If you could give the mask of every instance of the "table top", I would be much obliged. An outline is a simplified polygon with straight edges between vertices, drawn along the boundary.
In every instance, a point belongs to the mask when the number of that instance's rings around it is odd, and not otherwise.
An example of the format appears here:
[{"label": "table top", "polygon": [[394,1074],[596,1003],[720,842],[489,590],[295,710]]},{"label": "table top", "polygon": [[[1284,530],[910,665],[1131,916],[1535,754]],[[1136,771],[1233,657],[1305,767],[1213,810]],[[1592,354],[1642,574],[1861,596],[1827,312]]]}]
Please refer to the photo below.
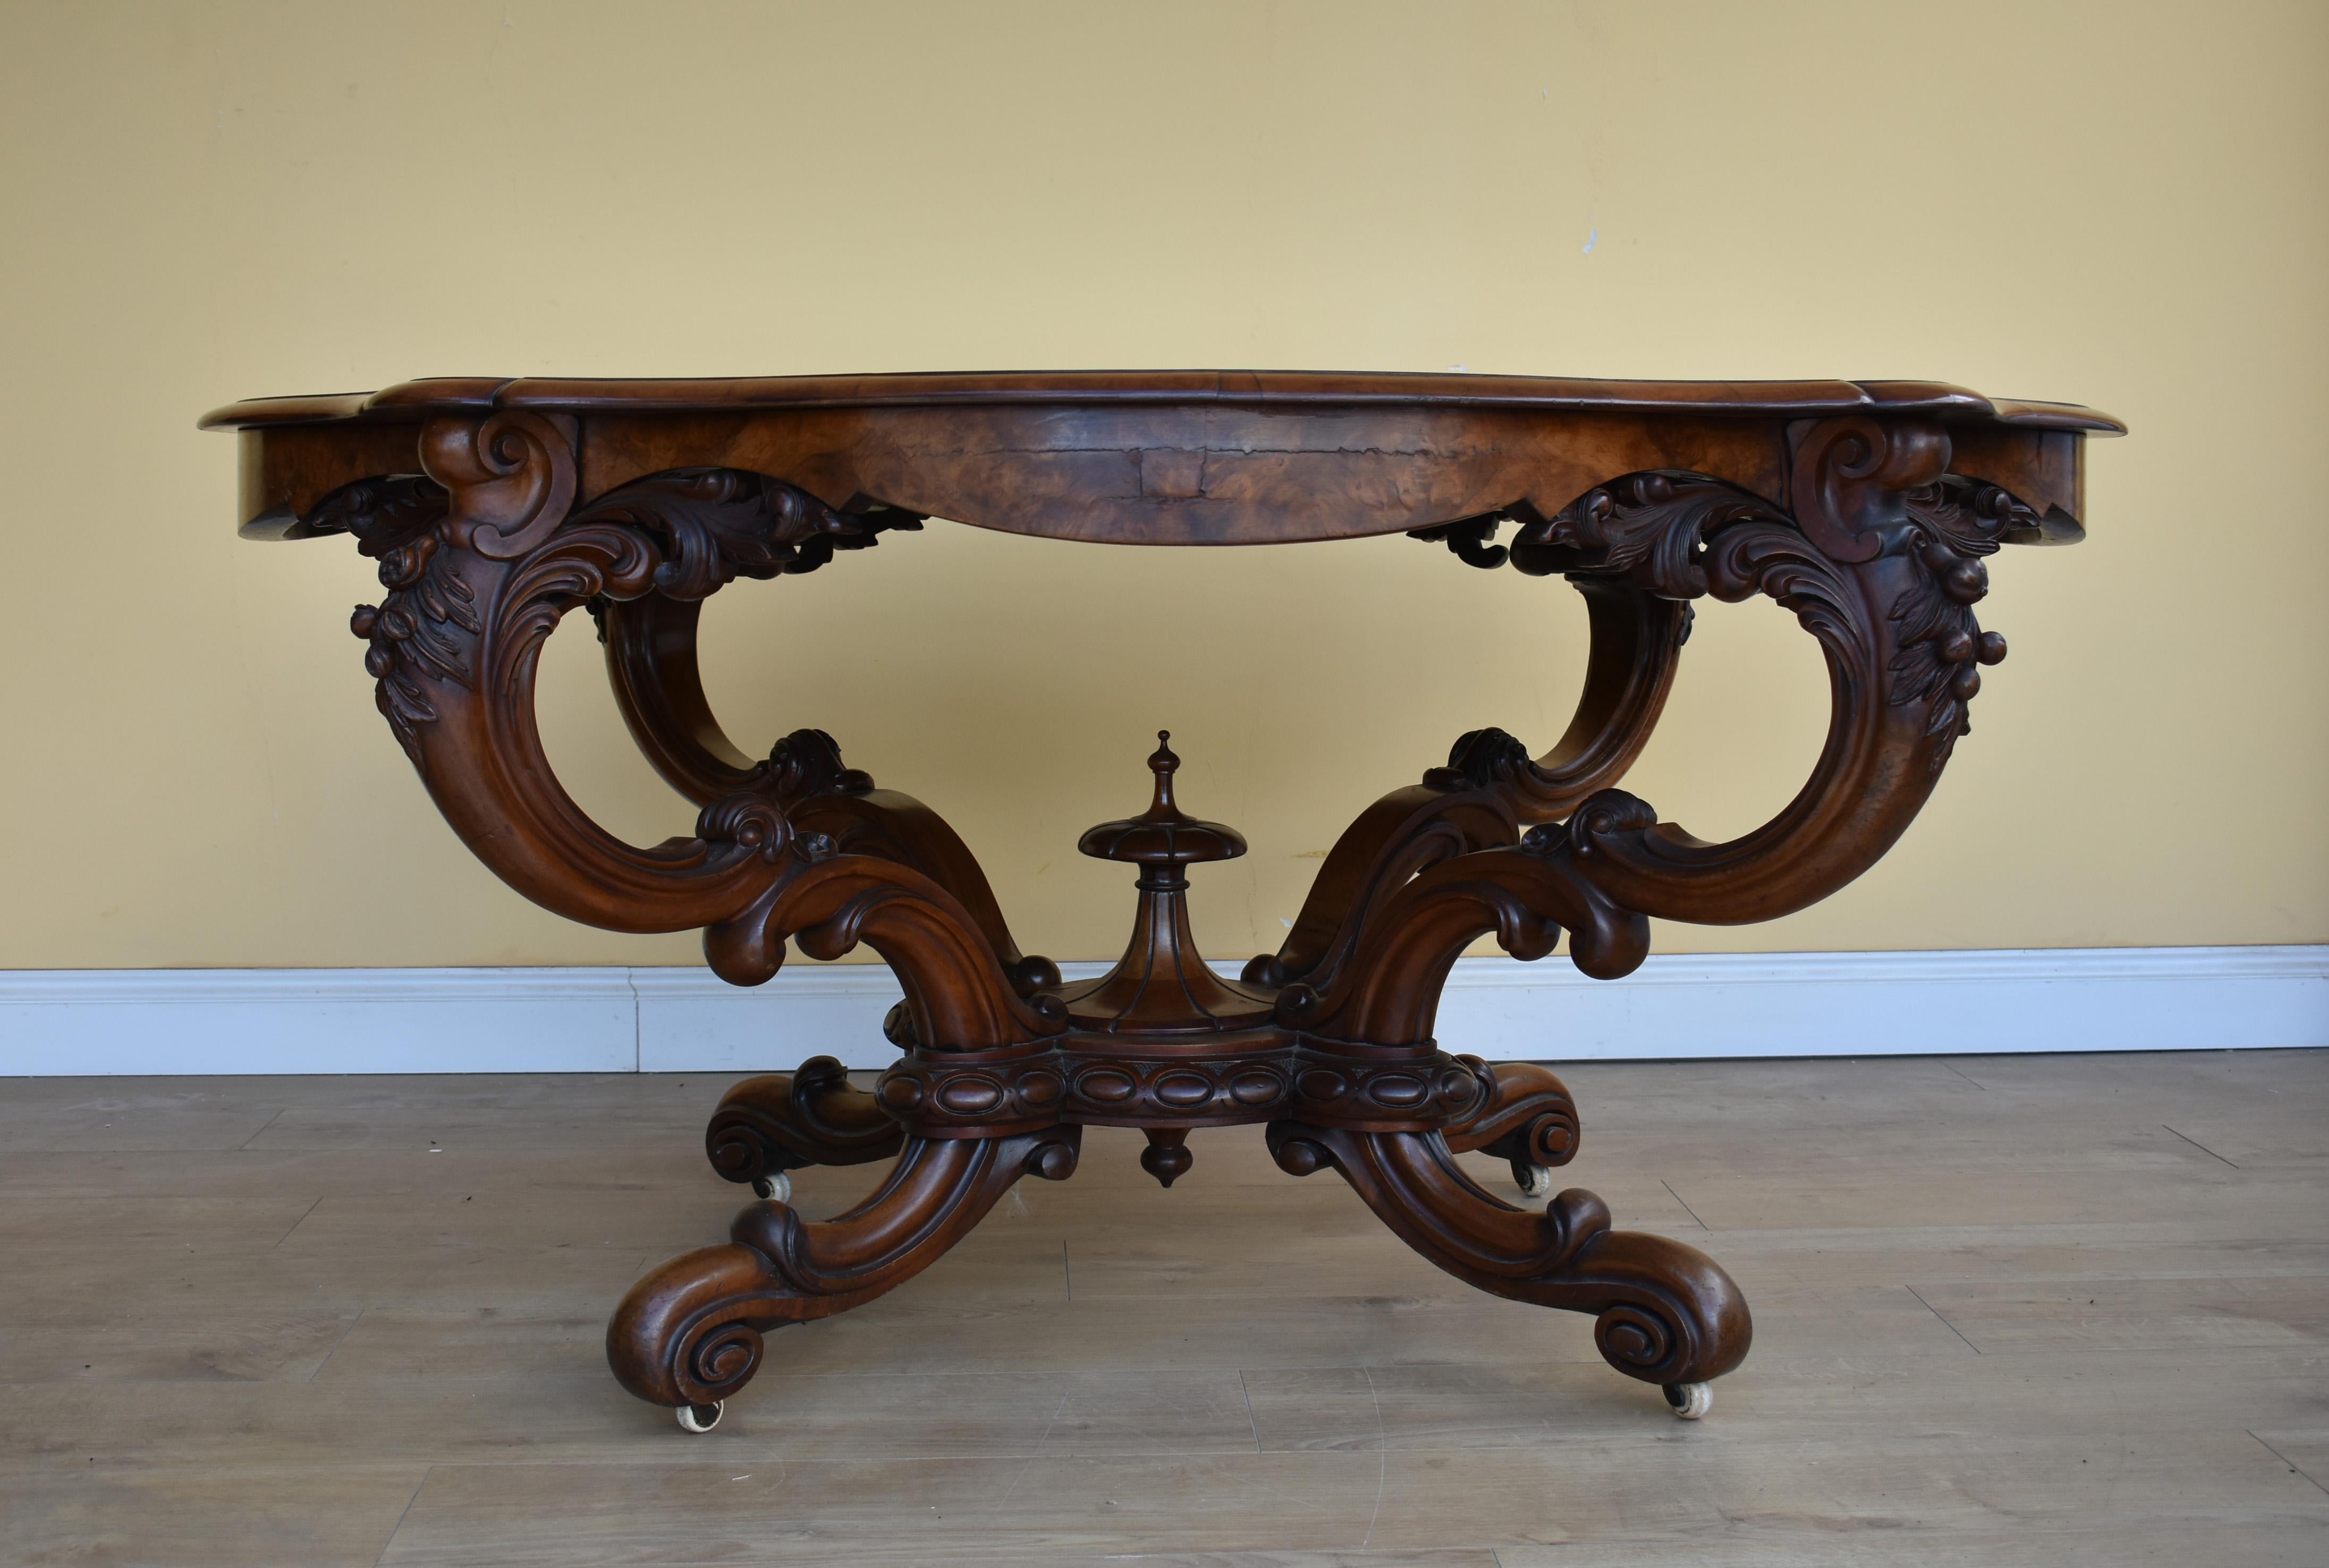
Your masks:
[{"label": "table top", "polygon": [[1802,418],[1859,412],[1923,414],[1943,420],[2105,434],[2125,433],[2120,420],[2080,405],[1988,397],[1949,383],[1918,381],[1798,381],[1677,382],[1431,373],[1241,371],[954,373],[757,378],[614,379],[441,377],[403,382],[377,392],[259,398],[229,404],[203,416],[202,430],[234,430],[316,421],[403,421],[441,413],[506,409],[627,414],[1045,403],[1061,406],[1185,403],[1305,407],[1362,405]]},{"label": "table top", "polygon": [[369,392],[255,399],[212,411],[201,428],[240,432],[245,447],[242,526],[255,537],[300,537],[297,521],[333,490],[369,477],[420,471],[419,434],[434,420],[531,421],[570,448],[578,500],[674,468],[721,467],[772,476],[846,512],[882,506],[1037,536],[1144,544],[1288,543],[1407,532],[1492,514],[1551,515],[1593,488],[1639,470],[1689,471],[1787,504],[1794,440],[1804,421],[1857,419],[1928,425],[1946,436],[1953,471],[2001,486],[2074,535],[2079,516],[2084,438],[2124,433],[2119,420],[2073,404],[1990,398],[1948,383],[1919,381],[1662,382],[1373,373],[1157,371],[900,374],[682,380],[432,378]]}]

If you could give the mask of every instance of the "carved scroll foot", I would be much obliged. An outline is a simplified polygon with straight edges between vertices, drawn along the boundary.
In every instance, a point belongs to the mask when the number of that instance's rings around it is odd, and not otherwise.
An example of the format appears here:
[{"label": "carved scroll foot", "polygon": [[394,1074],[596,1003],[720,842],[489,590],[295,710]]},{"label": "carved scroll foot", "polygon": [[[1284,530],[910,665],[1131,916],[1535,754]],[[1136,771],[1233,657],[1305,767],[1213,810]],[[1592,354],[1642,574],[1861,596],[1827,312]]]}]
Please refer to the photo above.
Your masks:
[{"label": "carved scroll foot", "polygon": [[1540,1201],[1551,1195],[1551,1169],[1568,1163],[1577,1153],[1580,1130],[1574,1102],[1561,1081],[1547,1068],[1530,1063],[1481,1063],[1495,1083],[1495,1091],[1478,1115],[1468,1122],[1444,1129],[1444,1138],[1452,1152],[1480,1150],[1510,1162],[1516,1185],[1527,1195]]},{"label": "carved scroll foot", "polygon": [[905,1135],[871,1093],[850,1086],[845,1067],[830,1055],[808,1059],[795,1072],[763,1075],[740,1082],[727,1091],[706,1127],[705,1151],[714,1171],[729,1181],[752,1184],[761,1197],[787,1195],[763,1188],[789,1187],[784,1173],[805,1167],[863,1164],[896,1154]]},{"label": "carved scroll foot", "polygon": [[1596,1346],[1611,1365],[1630,1376],[1669,1388],[1704,1384],[1735,1368],[1745,1358],[1752,1335],[1749,1311],[1738,1287],[1717,1264],[1692,1248],[1650,1233],[1612,1231],[1607,1205],[1591,1193],[1573,1188],[1555,1195],[1542,1214],[1515,1209],[1477,1186],[1461,1171],[1442,1136],[1432,1133],[1361,1133],[1280,1121],[1268,1128],[1268,1144],[1280,1167],[1300,1176],[1332,1165],[1395,1233],[1439,1268],[1490,1293],[1551,1308],[1594,1314]]},{"label": "carved scroll foot", "polygon": [[1026,1174],[1062,1181],[1076,1167],[1081,1129],[1067,1126],[997,1138],[909,1139],[893,1174],[871,1198],[829,1222],[806,1221],[782,1203],[761,1202],[744,1208],[731,1225],[730,1243],[691,1252],[659,1267],[635,1285],[611,1318],[606,1337],[609,1365],[623,1386],[644,1401],[667,1406],[712,1407],[741,1388],[759,1368],[765,1333],[783,1325],[829,1316],[878,1297],[927,1268],[972,1229],[1008,1188]]}]

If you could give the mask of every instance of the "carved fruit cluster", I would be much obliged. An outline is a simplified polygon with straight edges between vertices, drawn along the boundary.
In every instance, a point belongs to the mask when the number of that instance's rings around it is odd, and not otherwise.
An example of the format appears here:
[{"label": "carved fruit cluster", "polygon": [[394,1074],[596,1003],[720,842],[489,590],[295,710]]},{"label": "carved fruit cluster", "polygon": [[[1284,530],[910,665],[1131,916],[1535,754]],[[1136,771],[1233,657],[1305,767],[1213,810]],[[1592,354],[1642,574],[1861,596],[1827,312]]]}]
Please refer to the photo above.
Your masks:
[{"label": "carved fruit cluster", "polygon": [[1940,481],[1908,493],[1904,502],[1910,530],[1908,543],[1922,569],[1913,584],[1896,598],[1889,612],[1896,627],[1890,703],[1929,704],[1927,733],[1936,741],[1928,763],[1936,772],[1944,765],[1957,737],[1971,731],[1966,707],[1980,689],[1979,666],[1994,666],[2007,656],[2006,641],[1999,633],[1982,630],[1971,608],[1987,593],[1988,577],[1984,557],[1994,553],[2010,534],[2036,533],[2041,525],[2033,510],[1996,486],[1946,475]]}]

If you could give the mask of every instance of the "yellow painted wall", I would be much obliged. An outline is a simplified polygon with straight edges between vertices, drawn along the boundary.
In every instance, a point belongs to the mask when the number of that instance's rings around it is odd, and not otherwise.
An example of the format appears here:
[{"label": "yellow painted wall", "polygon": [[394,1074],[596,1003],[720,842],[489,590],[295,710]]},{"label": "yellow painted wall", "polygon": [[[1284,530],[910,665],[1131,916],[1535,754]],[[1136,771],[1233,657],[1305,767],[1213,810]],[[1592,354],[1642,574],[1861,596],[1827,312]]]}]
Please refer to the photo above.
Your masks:
[{"label": "yellow painted wall", "polygon": [[[1664,950],[2308,942],[2329,940],[2329,524],[2318,475],[2329,408],[2329,6],[2302,3],[1098,5],[12,4],[0,10],[0,498],[11,590],[0,623],[0,966],[686,963],[694,939],[599,934],[533,910],[457,847],[375,713],[346,608],[378,590],[345,541],[259,546],[233,537],[234,443],[192,430],[201,411],[240,395],[358,389],[427,373],[672,375],[1025,367],[1274,366],[1680,377],[1927,377],[2108,409],[2136,433],[2090,449],[2089,543],[2005,555],[1982,617],[2013,641],[1935,801],[1884,864],[1817,910],[1759,929],[1660,931]],[[1174,728],[1190,808],[1242,827],[1254,853],[1197,876],[1198,933],[1217,958],[1274,947],[1334,832],[1369,798],[1438,760],[1462,729],[1494,722],[1542,746],[1561,728],[1581,672],[1581,610],[1565,585],[1471,570],[1409,540],[1182,553],[1051,543],[938,525],[806,578],[731,589],[707,612],[711,685],[740,741],[825,726],[879,779],[938,806],[980,852],[1025,943],[1064,959],[1113,954],[1132,911],[1127,872],[1075,855],[1080,829],[1141,805],[1150,731]],[[1665,725],[1628,786],[1704,836],[1740,830],[1785,800],[1811,764],[1825,711],[1814,646],[1774,607],[1706,607]],[[544,726],[579,798],[634,838],[685,831],[692,816],[629,751],[580,617],[549,656]],[[1169,628],[1138,618],[1134,588],[1186,607]]]}]

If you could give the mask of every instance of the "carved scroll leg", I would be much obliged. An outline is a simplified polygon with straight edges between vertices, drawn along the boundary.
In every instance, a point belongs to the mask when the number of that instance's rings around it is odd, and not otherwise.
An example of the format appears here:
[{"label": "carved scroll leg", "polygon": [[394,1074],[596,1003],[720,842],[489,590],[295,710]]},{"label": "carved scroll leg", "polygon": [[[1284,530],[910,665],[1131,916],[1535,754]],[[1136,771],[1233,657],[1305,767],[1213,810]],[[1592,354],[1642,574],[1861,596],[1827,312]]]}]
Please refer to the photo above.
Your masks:
[{"label": "carved scroll leg", "polygon": [[1023,1175],[1062,1182],[1074,1173],[1082,1128],[1054,1127],[1004,1138],[911,1138],[880,1192],[832,1220],[805,1220],[780,1203],[757,1203],[736,1216],[727,1246],[706,1247],[674,1259],[632,1287],[607,1327],[607,1361],[618,1383],[650,1403],[680,1407],[683,1424],[700,1431],[718,1419],[718,1406],[759,1371],[762,1336],[773,1328],[847,1310],[909,1280],[945,1255]]},{"label": "carved scroll leg", "polygon": [[1532,1063],[1487,1063],[1462,1057],[1494,1085],[1480,1112],[1469,1121],[1443,1130],[1445,1141],[1452,1152],[1479,1150],[1509,1161],[1516,1185],[1529,1197],[1542,1201],[1551,1195],[1551,1171],[1575,1157],[1581,1130],[1574,1103],[1561,1081],[1548,1069]]},{"label": "carved scroll leg", "polygon": [[1542,1214],[1513,1208],[1470,1182],[1437,1133],[1365,1133],[1280,1122],[1268,1128],[1268,1144],[1280,1167],[1302,1176],[1332,1164],[1393,1232],[1435,1265],[1480,1289],[1514,1299],[1596,1315],[1595,1341],[1606,1361],[1629,1376],[1662,1385],[1678,1415],[1702,1414],[1709,1403],[1702,1386],[1741,1364],[1752,1338],[1749,1309],[1736,1285],[1716,1263],[1693,1249],[1654,1234],[1612,1231],[1606,1204],[1582,1189],[1561,1192]]},{"label": "carved scroll leg", "polygon": [[728,1090],[707,1126],[704,1148],[714,1170],[728,1181],[751,1184],[758,1196],[785,1199],[790,1195],[787,1172],[806,1167],[863,1164],[896,1154],[905,1135],[871,1093],[850,1085],[846,1069],[832,1056],[816,1056],[793,1072],[769,1074],[745,1080]]}]

